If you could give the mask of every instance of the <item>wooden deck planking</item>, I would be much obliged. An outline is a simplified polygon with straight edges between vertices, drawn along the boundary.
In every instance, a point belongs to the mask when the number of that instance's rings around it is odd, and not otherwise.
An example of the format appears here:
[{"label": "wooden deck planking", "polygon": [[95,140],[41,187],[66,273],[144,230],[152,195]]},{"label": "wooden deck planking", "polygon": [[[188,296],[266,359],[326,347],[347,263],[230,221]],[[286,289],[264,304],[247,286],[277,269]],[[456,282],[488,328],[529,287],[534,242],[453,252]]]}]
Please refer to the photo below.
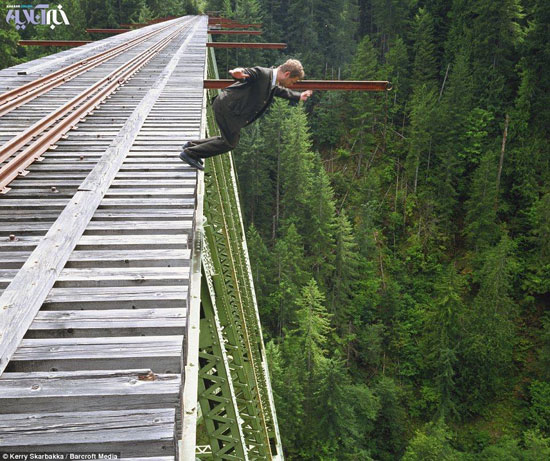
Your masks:
[{"label": "wooden deck planking", "polygon": [[137,410],[91,411],[59,413],[4,414],[0,420],[0,447],[7,448],[11,451],[29,451],[33,446],[43,451],[99,451],[103,452],[116,451],[123,451],[126,456],[152,456],[174,454],[174,429],[175,409],[139,409]]},{"label": "wooden deck planking", "polygon": [[[180,383],[163,392],[150,386],[134,393],[124,391],[129,385],[112,376],[116,369],[123,373],[131,369],[145,366],[157,373],[180,377],[188,295],[191,228],[194,216],[196,172],[177,158],[181,143],[199,134],[202,111],[202,77],[205,59],[206,21],[203,17],[191,37],[182,36],[177,45],[168,47],[162,58],[151,60],[151,69],[162,70],[186,40],[185,58],[171,63],[173,73],[143,122],[118,170],[59,274],[0,381],[0,408],[5,409],[0,426],[0,446],[16,450],[36,446],[43,450],[121,450],[126,459],[175,459],[175,433]],[[17,268],[4,268],[4,255],[18,268],[25,262],[75,195],[98,186],[88,178],[132,111],[147,94],[156,75],[141,71],[83,122],[78,125],[78,130],[58,142],[57,149],[45,153],[43,162],[33,165],[26,176],[15,179],[11,193],[0,199],[0,293],[17,274]],[[10,376],[23,382],[23,376],[36,379],[41,372],[43,383],[55,381],[54,375],[65,374],[65,382],[57,381],[58,388],[47,393],[22,391],[19,397],[2,399],[3,379]],[[20,108],[19,117],[3,119],[13,132],[22,129],[25,117],[42,116],[62,101],[62,92],[58,91],[40,104]],[[89,394],[74,395],[68,390],[83,383]],[[73,81],[65,88],[76,91],[85,80],[92,81],[94,73],[80,82]],[[143,422],[155,411],[159,424]],[[79,384],[73,381],[77,373],[89,374]],[[105,387],[98,386],[99,380],[105,380]]]},{"label": "wooden deck planking", "polygon": [[150,369],[140,369],[138,370],[116,370],[57,372],[5,373],[0,379],[0,392],[3,404],[0,408],[0,414],[45,412],[115,410],[157,408],[176,406],[181,380],[178,374],[153,374]]}]

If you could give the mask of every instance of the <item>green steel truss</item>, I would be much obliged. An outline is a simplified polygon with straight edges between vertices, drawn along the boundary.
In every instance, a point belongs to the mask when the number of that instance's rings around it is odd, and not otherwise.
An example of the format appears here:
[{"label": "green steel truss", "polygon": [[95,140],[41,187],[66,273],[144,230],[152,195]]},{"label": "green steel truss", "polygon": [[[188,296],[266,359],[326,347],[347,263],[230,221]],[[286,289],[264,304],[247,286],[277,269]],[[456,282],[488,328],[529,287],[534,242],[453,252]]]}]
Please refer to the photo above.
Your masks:
[{"label": "green steel truss", "polygon": [[[267,365],[266,358],[239,203],[238,192],[231,154],[225,154],[208,160],[205,175],[204,221],[202,243],[201,321],[200,326],[198,399],[211,450],[202,449],[195,454],[199,459],[231,460],[282,460],[283,456]],[[218,78],[214,53],[210,48],[209,61],[209,78]],[[218,130],[209,112],[208,124],[210,136]]]}]

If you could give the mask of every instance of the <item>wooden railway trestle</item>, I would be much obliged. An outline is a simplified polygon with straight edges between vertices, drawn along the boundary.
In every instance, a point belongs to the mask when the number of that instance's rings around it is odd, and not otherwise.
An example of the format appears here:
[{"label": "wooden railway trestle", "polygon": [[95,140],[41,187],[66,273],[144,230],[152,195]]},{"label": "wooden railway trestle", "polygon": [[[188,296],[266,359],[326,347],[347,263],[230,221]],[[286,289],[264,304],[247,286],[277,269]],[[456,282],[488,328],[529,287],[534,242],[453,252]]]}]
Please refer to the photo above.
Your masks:
[{"label": "wooden railway trestle", "polygon": [[[0,169],[25,149],[43,161],[27,164],[12,178],[9,192],[0,198],[0,452],[111,452],[132,460],[211,459],[222,460],[283,459],[281,446],[246,247],[231,156],[207,162],[205,174],[190,169],[176,157],[182,143],[214,129],[208,122],[203,79],[217,77],[213,48],[207,53],[207,17],[181,17],[105,39],[100,54],[109,60],[92,56],[101,46],[96,43],[0,71],[0,93],[27,94],[30,82],[81,61],[89,64],[84,71],[42,86],[35,96],[15,103],[0,118],[0,145],[5,147]],[[147,57],[102,104],[92,103],[93,110],[65,123],[69,128],[39,153],[33,134],[17,143],[8,142],[96,82],[141,53]],[[207,439],[197,438],[197,424],[204,428]],[[122,49],[123,42],[132,42],[133,48]]]}]

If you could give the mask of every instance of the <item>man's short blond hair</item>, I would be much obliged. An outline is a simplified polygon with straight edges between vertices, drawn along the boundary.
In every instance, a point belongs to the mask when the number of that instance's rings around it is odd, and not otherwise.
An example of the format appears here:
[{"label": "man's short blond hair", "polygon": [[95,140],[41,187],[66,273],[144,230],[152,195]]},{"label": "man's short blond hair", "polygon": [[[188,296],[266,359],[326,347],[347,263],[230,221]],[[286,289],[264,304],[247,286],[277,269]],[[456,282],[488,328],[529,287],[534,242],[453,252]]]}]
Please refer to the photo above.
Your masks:
[{"label": "man's short blond hair", "polygon": [[290,72],[289,78],[299,77],[299,79],[303,79],[304,75],[305,75],[302,64],[298,60],[294,59],[288,59],[285,63],[280,66],[281,72]]}]

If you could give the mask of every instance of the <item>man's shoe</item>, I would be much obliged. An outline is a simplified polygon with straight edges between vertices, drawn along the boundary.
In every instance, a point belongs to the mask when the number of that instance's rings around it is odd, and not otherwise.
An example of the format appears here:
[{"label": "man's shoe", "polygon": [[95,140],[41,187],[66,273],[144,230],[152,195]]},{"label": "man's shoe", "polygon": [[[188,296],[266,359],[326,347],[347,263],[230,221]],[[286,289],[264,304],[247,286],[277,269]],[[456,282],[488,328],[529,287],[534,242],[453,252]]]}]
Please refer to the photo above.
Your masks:
[{"label": "man's shoe", "polygon": [[[184,143],[182,147],[182,150],[185,150],[195,145],[193,141],[188,141]],[[204,165],[204,162],[202,158],[196,157],[194,158],[202,165]]]},{"label": "man's shoe", "polygon": [[179,155],[180,159],[184,161],[190,165],[191,166],[196,168],[200,170],[204,170],[204,167],[200,162],[198,158],[194,157],[194,155],[189,152],[185,150],[183,150]]}]

